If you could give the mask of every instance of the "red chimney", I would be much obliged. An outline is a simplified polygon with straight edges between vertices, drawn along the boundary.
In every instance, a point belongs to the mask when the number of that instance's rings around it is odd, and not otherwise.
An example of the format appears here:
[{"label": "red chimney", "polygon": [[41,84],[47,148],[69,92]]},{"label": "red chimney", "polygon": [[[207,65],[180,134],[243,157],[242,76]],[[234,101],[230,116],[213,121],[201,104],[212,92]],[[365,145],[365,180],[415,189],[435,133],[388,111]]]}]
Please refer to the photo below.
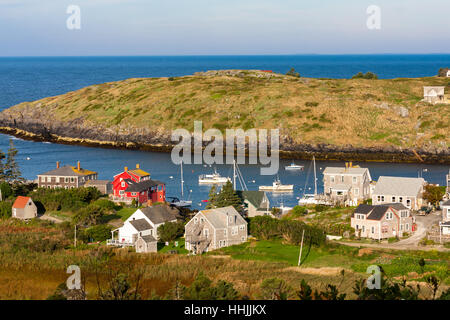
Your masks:
[{"label": "red chimney", "polygon": [[79,171],[81,169],[80,162],[79,160],[77,163],[77,170]]},{"label": "red chimney", "polygon": [[56,168],[60,168],[60,163],[58,160],[56,163]]}]

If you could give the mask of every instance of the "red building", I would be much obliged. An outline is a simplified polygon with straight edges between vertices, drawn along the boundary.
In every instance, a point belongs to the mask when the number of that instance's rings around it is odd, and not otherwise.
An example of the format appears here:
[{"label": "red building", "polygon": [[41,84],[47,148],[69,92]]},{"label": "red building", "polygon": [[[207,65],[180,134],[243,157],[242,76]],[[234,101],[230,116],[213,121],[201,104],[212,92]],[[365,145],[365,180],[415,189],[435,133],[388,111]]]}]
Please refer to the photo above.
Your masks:
[{"label": "red building", "polygon": [[137,169],[129,170],[126,166],[123,172],[114,176],[113,185],[113,200],[118,202],[131,203],[134,199],[139,204],[147,203],[150,199],[151,202],[166,202],[165,193],[165,183],[160,181],[150,179],[150,174],[141,169],[137,163],[136,168]]}]

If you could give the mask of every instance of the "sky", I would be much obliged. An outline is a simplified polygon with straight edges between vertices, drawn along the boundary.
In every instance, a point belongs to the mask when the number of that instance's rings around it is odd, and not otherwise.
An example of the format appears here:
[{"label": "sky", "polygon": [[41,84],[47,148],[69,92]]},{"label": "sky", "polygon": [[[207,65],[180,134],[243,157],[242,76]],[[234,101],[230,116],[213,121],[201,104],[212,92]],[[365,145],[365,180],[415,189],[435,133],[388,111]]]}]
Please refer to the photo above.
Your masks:
[{"label": "sky", "polygon": [[[393,53],[450,53],[450,0],[324,0],[95,0],[0,0],[0,56],[69,56],[118,55],[220,55],[285,54],[350,54]],[[80,8],[80,29],[69,29],[66,22],[72,15],[66,11],[71,4]],[[368,29],[367,20],[374,21],[372,14],[367,12],[368,7],[374,5],[380,9],[379,29]]]}]

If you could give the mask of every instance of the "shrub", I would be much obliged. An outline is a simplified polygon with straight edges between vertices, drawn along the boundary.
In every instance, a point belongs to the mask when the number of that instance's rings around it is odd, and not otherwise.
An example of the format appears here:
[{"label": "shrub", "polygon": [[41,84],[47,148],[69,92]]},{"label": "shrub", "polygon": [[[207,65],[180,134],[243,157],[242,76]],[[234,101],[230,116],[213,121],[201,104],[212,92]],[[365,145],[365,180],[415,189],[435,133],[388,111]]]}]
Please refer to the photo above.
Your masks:
[{"label": "shrub", "polygon": [[11,196],[13,195],[13,191],[9,183],[7,182],[3,182],[0,184],[0,188],[2,199],[2,200],[6,199]]},{"label": "shrub", "polygon": [[297,72],[296,72],[294,68],[291,68],[286,74],[286,75],[295,77],[299,78],[300,76],[301,75]]},{"label": "shrub", "polygon": [[102,198],[93,202],[93,204],[97,205],[102,208],[106,210],[108,212],[112,212],[117,209],[118,206],[113,202],[107,199],[103,198]]},{"label": "shrub", "polygon": [[361,72],[358,73],[351,78],[354,79],[378,79],[378,76],[375,74],[371,72],[366,72],[368,73],[364,74]]},{"label": "shrub", "polygon": [[325,211],[328,207],[324,205],[322,205],[318,204],[314,206],[314,210],[317,212],[321,212]]},{"label": "shrub", "polygon": [[12,213],[12,203],[8,201],[1,201],[0,204],[0,218],[4,219],[9,218],[11,217]]},{"label": "shrub", "polygon": [[303,206],[298,206],[297,204],[292,210],[292,215],[295,217],[306,215],[308,212],[307,208]]},{"label": "shrub", "polygon": [[315,107],[319,105],[319,103],[317,102],[306,102],[305,105],[307,107]]},{"label": "shrub", "polygon": [[97,225],[95,226],[94,226],[84,230],[85,237],[88,242],[97,241],[104,241],[111,238],[111,233],[112,227],[108,225]]},{"label": "shrub", "polygon": [[287,300],[291,294],[292,290],[283,279],[271,278],[263,281],[260,288],[261,290],[261,298],[264,300]]},{"label": "shrub", "polygon": [[100,206],[93,204],[89,205],[89,206],[82,208],[76,212],[72,219],[75,224],[90,226],[98,224],[102,219],[105,213],[105,209],[100,207]]},{"label": "shrub", "polygon": [[168,222],[158,227],[158,233],[159,237],[162,242],[170,242],[183,235],[184,231],[184,224],[180,222]]},{"label": "shrub", "polygon": [[75,211],[86,206],[90,203],[100,198],[101,194],[99,190],[90,186],[89,188],[55,189],[40,188],[36,191],[32,192],[29,194],[33,199],[35,201],[39,201],[44,207],[46,211],[50,210]]}]

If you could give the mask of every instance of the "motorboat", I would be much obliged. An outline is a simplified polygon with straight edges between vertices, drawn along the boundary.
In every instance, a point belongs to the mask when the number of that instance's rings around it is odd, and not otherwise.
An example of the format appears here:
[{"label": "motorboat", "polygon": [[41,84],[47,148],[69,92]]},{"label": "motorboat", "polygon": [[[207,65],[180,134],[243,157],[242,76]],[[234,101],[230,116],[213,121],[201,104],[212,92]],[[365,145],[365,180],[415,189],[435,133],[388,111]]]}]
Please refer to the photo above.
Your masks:
[{"label": "motorboat", "polygon": [[212,174],[204,174],[199,176],[199,184],[221,184],[225,183],[229,181],[231,182],[231,179],[228,177],[222,177],[214,168],[214,173]]},{"label": "motorboat", "polygon": [[292,192],[293,190],[294,185],[283,185],[278,177],[273,183],[272,186],[259,186],[259,191],[263,191],[280,192]]}]

